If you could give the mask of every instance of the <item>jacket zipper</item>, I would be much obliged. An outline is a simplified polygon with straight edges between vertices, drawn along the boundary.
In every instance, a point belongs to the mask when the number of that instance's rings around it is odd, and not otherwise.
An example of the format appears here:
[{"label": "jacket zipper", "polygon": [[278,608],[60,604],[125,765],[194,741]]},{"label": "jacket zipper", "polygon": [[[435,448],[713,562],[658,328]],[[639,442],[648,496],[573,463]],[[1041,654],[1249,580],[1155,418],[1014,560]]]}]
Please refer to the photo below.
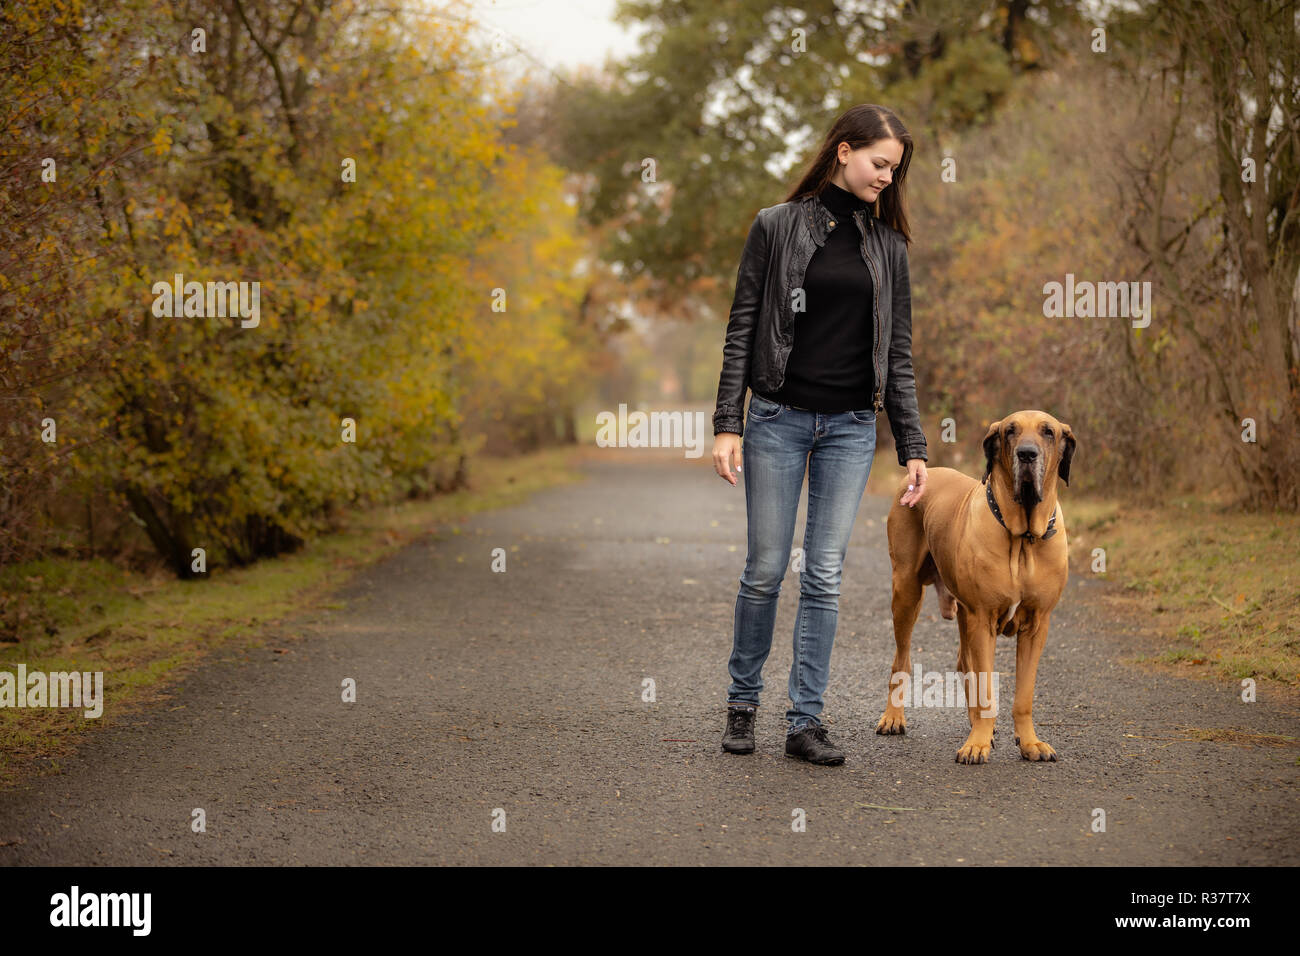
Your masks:
[{"label": "jacket zipper", "polygon": [[[877,320],[878,314],[878,297],[879,281],[874,267],[874,263],[867,248],[865,229],[862,229],[861,247],[873,276],[873,327],[875,331],[875,336],[873,344],[873,375],[876,375],[876,358],[878,351],[881,333]],[[877,380],[874,407],[877,412],[881,411],[882,406],[880,385]],[[855,212],[855,218],[860,215]],[[861,219],[858,223],[861,227]]]}]

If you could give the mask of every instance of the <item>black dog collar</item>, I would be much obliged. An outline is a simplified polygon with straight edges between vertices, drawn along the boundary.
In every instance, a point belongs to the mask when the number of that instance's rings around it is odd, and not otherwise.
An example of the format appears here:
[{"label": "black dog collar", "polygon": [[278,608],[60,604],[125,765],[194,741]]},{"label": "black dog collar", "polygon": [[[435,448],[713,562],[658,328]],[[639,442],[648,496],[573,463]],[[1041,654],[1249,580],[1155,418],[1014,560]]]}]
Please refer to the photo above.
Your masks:
[{"label": "black dog collar", "polygon": [[[993,493],[991,482],[985,480],[986,490],[986,498],[993,514],[1001,525],[1009,531],[1001,514]],[[1046,539],[1052,537],[1056,532],[1055,522],[1056,518],[1056,511],[1054,507],[1053,514],[1048,523],[1047,528],[1041,538]],[[1036,537],[1032,532],[1027,531],[1020,536],[1032,543]]]}]

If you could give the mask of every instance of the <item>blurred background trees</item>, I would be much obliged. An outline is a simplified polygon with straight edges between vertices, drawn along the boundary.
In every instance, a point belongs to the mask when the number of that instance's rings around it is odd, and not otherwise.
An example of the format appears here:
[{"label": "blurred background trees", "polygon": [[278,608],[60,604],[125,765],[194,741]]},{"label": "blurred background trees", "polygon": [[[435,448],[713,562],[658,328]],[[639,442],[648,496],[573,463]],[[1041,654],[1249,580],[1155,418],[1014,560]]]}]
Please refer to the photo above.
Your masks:
[{"label": "blurred background trees", "polygon": [[[836,115],[857,102],[882,103],[901,115],[917,145],[906,187],[915,241],[911,249],[915,368],[933,464],[971,465],[988,422],[1021,407],[1043,408],[1072,425],[1080,438],[1076,485],[1149,500],[1165,490],[1213,490],[1253,507],[1300,508],[1300,200],[1297,6],[1282,0],[1183,0],[1135,4],[1131,11],[1063,0],[910,0],[904,3],[819,2],[790,7],[741,0],[711,4],[638,0],[619,5],[627,18],[650,28],[647,50],[614,72],[556,92],[550,149],[565,165],[590,177],[582,213],[601,230],[603,255],[637,278],[645,303],[663,303],[666,316],[705,319],[709,336],[698,381],[716,387],[721,339],[743,238],[758,209],[782,201]],[[1152,282],[1151,325],[1134,329],[1125,318],[1046,318],[1043,286],[1068,275],[1091,282]],[[940,443],[941,422],[953,419],[955,444]],[[658,182],[641,182],[646,159],[653,160]]]},{"label": "blurred background trees", "polygon": [[[365,2],[298,3],[43,0],[0,10],[4,186],[0,262],[0,437],[3,441],[0,561],[46,551],[107,552],[142,534],[182,577],[192,573],[193,549],[204,548],[209,564],[243,563],[284,550],[325,529],[342,507],[446,490],[464,479],[465,461],[484,439],[470,419],[510,421],[515,439],[534,444],[562,437],[547,415],[574,400],[594,351],[577,326],[583,241],[559,171],[535,149],[504,142],[507,102],[461,23]],[[256,329],[219,317],[156,317],[152,286],[179,273],[188,281],[259,281],[261,319]],[[355,422],[356,442],[343,440],[346,418]],[[43,441],[42,421],[50,422],[56,442]]]},{"label": "blurred background trees", "polygon": [[[567,76],[506,77],[461,7],[341,0],[35,0],[0,10],[0,564],[43,554],[119,555],[148,546],[182,576],[201,547],[211,564],[252,562],[331,528],[345,508],[448,490],[463,482],[476,450],[526,449],[583,437],[589,408],[657,400],[711,410],[739,251],[756,210],[781,201],[834,117],[855,102],[885,103],[908,124],[917,145],[908,179],[915,364],[933,463],[972,468],[986,423],[1021,406],[1047,409],[1080,435],[1074,487],[1150,499],[1170,488],[1221,493],[1252,507],[1300,508],[1300,214],[1300,135],[1296,3],[1279,0],[1175,0],[1122,10],[1060,0],[910,0],[904,3],[635,0],[618,6],[624,22],[648,29],[639,55]],[[261,323],[154,316],[152,285],[179,273],[187,280],[261,282]],[[1154,309],[1146,329],[1121,318],[1046,318],[1043,286],[1067,275],[1095,282],[1152,282]],[[341,440],[344,419],[355,421],[356,442]]]}]

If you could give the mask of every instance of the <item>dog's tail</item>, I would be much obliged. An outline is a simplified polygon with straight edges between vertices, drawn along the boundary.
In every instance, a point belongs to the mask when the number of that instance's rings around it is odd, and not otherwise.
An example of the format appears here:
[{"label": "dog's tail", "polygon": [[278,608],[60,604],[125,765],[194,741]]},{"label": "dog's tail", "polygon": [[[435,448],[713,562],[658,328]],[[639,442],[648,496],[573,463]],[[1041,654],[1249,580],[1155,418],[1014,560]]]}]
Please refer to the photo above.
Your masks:
[{"label": "dog's tail", "polygon": [[934,584],[942,617],[947,620],[953,620],[956,616],[957,601],[955,597],[943,582],[942,578],[936,571]]}]

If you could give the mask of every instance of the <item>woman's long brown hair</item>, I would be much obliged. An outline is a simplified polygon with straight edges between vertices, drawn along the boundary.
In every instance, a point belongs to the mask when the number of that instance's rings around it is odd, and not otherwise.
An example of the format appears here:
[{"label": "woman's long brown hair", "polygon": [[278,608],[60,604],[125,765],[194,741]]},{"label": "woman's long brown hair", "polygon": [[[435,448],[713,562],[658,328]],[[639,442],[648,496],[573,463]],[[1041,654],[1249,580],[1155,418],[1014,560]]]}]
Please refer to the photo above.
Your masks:
[{"label": "woman's long brown hair", "polygon": [[903,189],[913,150],[913,142],[910,134],[894,112],[885,107],[873,104],[862,104],[851,108],[838,117],[800,181],[787,198],[788,202],[803,196],[820,192],[832,179],[838,164],[837,151],[839,143],[847,142],[852,149],[857,149],[887,138],[897,139],[903,145],[903,153],[890,185],[879,194],[874,204],[875,215],[900,233],[908,244],[911,240],[905,208]]}]

